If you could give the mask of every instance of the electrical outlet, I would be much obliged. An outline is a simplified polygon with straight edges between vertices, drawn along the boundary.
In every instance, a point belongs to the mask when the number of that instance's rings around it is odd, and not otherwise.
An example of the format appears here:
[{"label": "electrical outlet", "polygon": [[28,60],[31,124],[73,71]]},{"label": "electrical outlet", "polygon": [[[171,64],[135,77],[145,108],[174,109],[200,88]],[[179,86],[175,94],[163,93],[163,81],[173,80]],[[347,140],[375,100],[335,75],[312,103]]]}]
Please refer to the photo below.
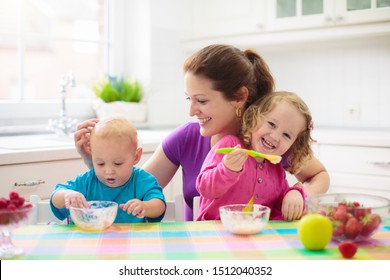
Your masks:
[{"label": "electrical outlet", "polygon": [[358,104],[354,104],[352,105],[348,105],[347,108],[347,119],[353,121],[359,120],[360,116],[360,106]]}]

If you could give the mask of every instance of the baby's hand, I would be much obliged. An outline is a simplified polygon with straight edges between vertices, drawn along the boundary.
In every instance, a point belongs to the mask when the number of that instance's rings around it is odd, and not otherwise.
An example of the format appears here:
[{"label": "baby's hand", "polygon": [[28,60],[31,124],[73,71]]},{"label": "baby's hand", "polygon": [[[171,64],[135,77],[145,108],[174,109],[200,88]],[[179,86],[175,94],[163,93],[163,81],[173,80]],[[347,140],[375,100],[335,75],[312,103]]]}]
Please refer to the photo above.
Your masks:
[{"label": "baby's hand", "polygon": [[74,191],[67,191],[65,195],[64,196],[65,206],[67,210],[68,208],[69,210],[70,206],[78,208],[90,208],[90,206],[82,193]]},{"label": "baby's hand", "polygon": [[248,155],[240,149],[241,147],[242,146],[238,145],[234,148],[238,148],[236,150],[230,153],[226,154],[223,158],[223,162],[226,168],[228,168],[228,169],[236,172],[240,172],[245,162],[248,157]]},{"label": "baby's hand", "polygon": [[282,213],[284,218],[289,221],[300,219],[303,213],[303,209],[304,203],[303,198],[300,192],[296,190],[290,190],[285,196],[282,203]]},{"label": "baby's hand", "polygon": [[146,206],[144,202],[140,200],[136,199],[131,199],[133,200],[130,200],[124,204],[120,204],[120,208],[128,213],[138,217],[139,218],[144,218],[146,214]]}]

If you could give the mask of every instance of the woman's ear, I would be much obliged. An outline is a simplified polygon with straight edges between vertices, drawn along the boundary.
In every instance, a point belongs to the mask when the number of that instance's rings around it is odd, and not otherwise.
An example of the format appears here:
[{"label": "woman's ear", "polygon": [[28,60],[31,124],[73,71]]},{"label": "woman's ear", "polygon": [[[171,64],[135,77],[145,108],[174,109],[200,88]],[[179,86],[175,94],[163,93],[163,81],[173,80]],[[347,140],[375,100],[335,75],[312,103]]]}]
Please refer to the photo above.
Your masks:
[{"label": "woman's ear", "polygon": [[249,95],[249,91],[247,87],[243,86],[238,90],[238,95],[240,98],[238,99],[243,100],[246,102],[246,99],[247,101]]},{"label": "woman's ear", "polygon": [[237,99],[233,102],[235,102],[235,106],[234,107],[238,108],[242,108],[248,100],[249,92],[247,88],[248,87],[242,86],[237,92],[236,97],[237,95]]},{"label": "woman's ear", "polygon": [[143,151],[142,147],[138,147],[135,152],[134,163],[133,163],[134,165],[138,164],[141,159],[141,158]]}]

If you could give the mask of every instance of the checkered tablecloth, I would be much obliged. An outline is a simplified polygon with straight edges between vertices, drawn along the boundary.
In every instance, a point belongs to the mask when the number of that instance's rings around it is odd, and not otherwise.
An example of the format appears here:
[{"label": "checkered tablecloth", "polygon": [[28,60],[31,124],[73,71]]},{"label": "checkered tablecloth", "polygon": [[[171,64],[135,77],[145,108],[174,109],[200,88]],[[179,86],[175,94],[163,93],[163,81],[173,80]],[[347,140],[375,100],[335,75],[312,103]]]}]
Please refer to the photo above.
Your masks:
[{"label": "checkered tablecloth", "polygon": [[[24,249],[25,253],[18,259],[39,259],[50,260],[65,259],[78,260],[87,259],[91,260],[102,259],[128,259],[149,260],[153,259],[180,260],[187,260],[192,259],[201,260],[216,259],[220,260],[231,259],[253,259],[288,260],[311,259],[334,260],[342,259],[335,242],[330,242],[324,250],[318,251],[309,251],[303,248],[297,234],[297,222],[285,222],[271,221],[263,231],[257,235],[245,236],[234,235],[225,230],[219,221],[207,221],[203,222],[172,222],[141,224],[115,224],[103,232],[84,232],[73,225],[26,225],[13,231],[13,241],[15,245]],[[368,241],[360,243],[355,259],[390,259],[390,218],[383,228]]]}]

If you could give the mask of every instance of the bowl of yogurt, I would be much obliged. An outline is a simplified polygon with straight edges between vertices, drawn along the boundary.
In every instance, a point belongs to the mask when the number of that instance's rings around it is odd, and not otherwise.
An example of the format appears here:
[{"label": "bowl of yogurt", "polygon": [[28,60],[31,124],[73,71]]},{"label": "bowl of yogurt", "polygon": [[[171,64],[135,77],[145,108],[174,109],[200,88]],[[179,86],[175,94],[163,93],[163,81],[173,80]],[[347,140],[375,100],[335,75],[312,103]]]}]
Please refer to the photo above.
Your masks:
[{"label": "bowl of yogurt", "polygon": [[243,235],[251,235],[259,233],[263,229],[265,228],[268,223],[270,214],[271,211],[269,207],[258,204],[253,204],[248,208],[248,204],[233,204],[229,205],[226,205],[219,208],[220,215],[223,226],[229,231],[234,234]]},{"label": "bowl of yogurt", "polygon": [[71,219],[77,226],[83,230],[88,231],[102,231],[106,229],[112,225],[117,215],[118,207],[118,203],[111,201],[88,201],[90,208],[82,208],[70,207],[70,213]]}]

